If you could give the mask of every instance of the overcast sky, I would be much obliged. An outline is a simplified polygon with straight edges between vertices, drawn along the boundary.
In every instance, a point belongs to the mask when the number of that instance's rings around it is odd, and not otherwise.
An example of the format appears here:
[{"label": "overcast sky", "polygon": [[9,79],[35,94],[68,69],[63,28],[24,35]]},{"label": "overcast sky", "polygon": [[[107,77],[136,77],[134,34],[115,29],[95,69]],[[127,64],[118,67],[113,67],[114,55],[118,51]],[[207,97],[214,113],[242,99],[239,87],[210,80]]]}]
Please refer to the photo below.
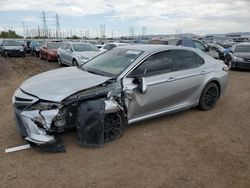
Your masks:
[{"label": "overcast sky", "polygon": [[161,0],[109,0],[15,0],[0,0],[0,30],[11,28],[17,30],[22,33],[22,21],[29,28],[33,28],[42,27],[42,9],[46,12],[47,22],[49,29],[55,29],[55,14],[58,13],[60,17],[60,24],[61,30],[65,30],[70,29],[77,34],[82,30],[89,29],[91,35],[98,35],[100,24],[105,24],[106,28],[106,35],[110,37],[112,29],[115,35],[129,35],[129,27],[133,26],[136,34],[141,34],[143,25],[147,27],[147,34],[166,34],[175,33],[177,28],[180,28],[183,33],[191,32],[197,34],[217,33],[240,32],[250,31],[250,0]]}]

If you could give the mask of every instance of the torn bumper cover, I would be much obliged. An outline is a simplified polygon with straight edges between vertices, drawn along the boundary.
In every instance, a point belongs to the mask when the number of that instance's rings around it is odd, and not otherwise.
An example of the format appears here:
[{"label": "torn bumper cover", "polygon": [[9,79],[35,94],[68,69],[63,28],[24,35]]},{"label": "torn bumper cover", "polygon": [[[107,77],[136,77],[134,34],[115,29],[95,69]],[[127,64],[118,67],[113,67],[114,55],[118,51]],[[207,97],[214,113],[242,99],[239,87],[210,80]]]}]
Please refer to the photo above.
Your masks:
[{"label": "torn bumper cover", "polygon": [[[22,129],[24,128],[27,134],[25,138],[27,140],[31,142],[33,142],[37,144],[42,144],[47,143],[45,144],[54,143],[55,141],[55,139],[53,135],[49,135],[44,127],[46,127],[48,131],[48,129],[49,129],[55,116],[57,115],[59,110],[52,110],[44,111],[34,110],[32,111],[24,111],[20,113],[20,117],[23,125]],[[20,126],[19,123],[18,126]]]},{"label": "torn bumper cover", "polygon": [[32,96],[26,94],[19,90],[18,90],[13,97],[13,101],[16,119],[16,124],[18,129],[20,133],[26,140],[39,145],[43,145],[52,144],[56,141],[55,136],[52,134],[56,132],[61,132],[69,128],[73,127],[77,127],[79,144],[83,146],[94,146],[101,145],[105,142],[104,139],[104,120],[105,114],[115,113],[122,110],[117,102],[111,99],[109,100],[104,99],[92,100],[88,100],[76,102],[66,106],[58,105],[48,109],[42,108],[42,102],[38,99]]}]

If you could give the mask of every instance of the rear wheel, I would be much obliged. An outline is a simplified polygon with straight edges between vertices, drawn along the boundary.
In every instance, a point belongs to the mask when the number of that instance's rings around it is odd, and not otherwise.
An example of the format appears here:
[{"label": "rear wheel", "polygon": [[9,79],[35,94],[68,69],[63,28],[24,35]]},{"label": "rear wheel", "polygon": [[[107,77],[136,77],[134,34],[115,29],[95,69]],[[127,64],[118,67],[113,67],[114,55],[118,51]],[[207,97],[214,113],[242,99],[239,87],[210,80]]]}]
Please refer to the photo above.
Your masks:
[{"label": "rear wheel", "polygon": [[78,63],[76,59],[73,59],[72,64],[74,66],[78,66]]},{"label": "rear wheel", "polygon": [[59,55],[58,57],[58,63],[61,67],[63,65],[62,62],[61,58],[60,57]]},{"label": "rear wheel", "polygon": [[219,97],[219,89],[216,83],[210,82],[204,89],[201,95],[199,103],[199,109],[204,110],[202,111],[207,111],[212,109],[215,105]]},{"label": "rear wheel", "polygon": [[46,61],[49,62],[50,60],[48,54],[46,56]]}]

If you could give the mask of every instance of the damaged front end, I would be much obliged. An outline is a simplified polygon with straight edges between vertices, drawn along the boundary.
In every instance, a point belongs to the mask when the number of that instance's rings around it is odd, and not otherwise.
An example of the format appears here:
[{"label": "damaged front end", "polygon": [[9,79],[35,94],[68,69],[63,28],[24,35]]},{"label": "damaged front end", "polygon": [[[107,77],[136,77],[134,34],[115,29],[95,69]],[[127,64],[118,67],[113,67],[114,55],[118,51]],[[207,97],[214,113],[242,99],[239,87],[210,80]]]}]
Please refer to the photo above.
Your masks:
[{"label": "damaged front end", "polygon": [[17,126],[22,136],[27,140],[38,145],[43,145],[52,144],[56,142],[55,134],[76,127],[77,129],[78,141],[80,145],[90,147],[102,145],[107,142],[109,142],[117,138],[121,135],[123,128],[127,123],[126,112],[125,114],[123,98],[121,97],[122,91],[120,84],[112,79],[102,84],[85,90],[71,95],[59,103],[55,102],[42,100],[35,96],[33,96],[20,89],[16,91],[13,97],[13,102],[15,111]]}]

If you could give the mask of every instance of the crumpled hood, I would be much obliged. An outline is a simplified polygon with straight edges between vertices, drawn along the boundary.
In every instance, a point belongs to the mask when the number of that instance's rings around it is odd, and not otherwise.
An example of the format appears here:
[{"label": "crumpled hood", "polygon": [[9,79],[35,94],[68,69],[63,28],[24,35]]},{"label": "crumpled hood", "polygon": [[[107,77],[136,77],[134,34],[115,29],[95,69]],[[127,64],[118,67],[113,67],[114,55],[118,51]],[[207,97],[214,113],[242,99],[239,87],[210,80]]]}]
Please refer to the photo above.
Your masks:
[{"label": "crumpled hood", "polygon": [[41,99],[51,101],[60,102],[67,97],[77,92],[96,86],[103,83],[111,77],[106,77],[89,73],[75,67],[68,67],[66,68],[62,68],[42,73],[35,76],[27,80],[22,84],[20,88],[24,91]]},{"label": "crumpled hood", "polygon": [[236,52],[233,54],[237,57],[241,58],[245,58],[250,59],[250,51],[249,53],[247,52]]},{"label": "crumpled hood", "polygon": [[101,52],[99,51],[85,51],[81,52],[75,52],[75,54],[79,57],[83,56],[89,58],[90,59],[96,56]]}]

